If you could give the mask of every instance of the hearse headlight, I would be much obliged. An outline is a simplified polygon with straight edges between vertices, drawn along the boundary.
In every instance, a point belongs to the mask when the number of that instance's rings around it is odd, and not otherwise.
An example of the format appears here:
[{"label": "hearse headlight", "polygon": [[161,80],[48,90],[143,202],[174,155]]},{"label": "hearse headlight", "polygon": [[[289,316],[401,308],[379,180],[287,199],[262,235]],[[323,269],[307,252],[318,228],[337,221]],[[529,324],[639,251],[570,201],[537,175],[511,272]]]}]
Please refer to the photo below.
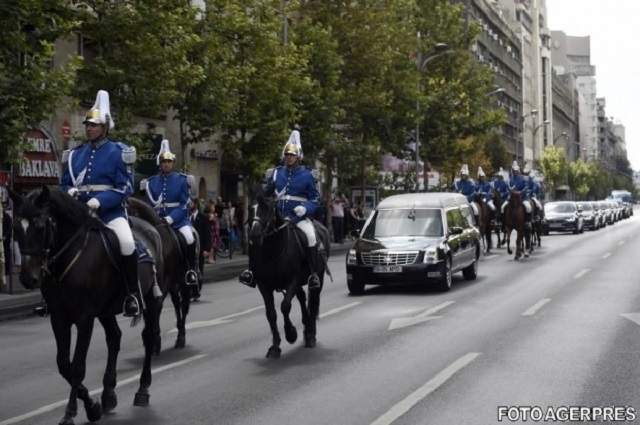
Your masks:
[{"label": "hearse headlight", "polygon": [[347,264],[352,265],[358,264],[357,263],[357,257],[356,250],[354,249],[350,249],[347,256]]},{"label": "hearse headlight", "polygon": [[437,249],[434,247],[430,247],[425,250],[424,258],[423,262],[426,264],[434,264],[438,262],[438,256]]}]

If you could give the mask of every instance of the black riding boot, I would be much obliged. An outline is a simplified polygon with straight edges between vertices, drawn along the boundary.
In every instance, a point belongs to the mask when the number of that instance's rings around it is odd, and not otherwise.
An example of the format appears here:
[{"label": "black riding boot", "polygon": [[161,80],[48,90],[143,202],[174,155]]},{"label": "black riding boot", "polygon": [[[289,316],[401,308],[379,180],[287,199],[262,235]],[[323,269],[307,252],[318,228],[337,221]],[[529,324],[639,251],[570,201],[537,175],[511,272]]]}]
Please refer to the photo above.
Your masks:
[{"label": "black riding boot", "polygon": [[123,305],[123,313],[125,317],[135,317],[142,313],[140,298],[141,299],[140,289],[138,281],[138,257],[136,251],[134,253],[128,256],[122,256],[124,269],[124,277],[126,281],[127,293]]},{"label": "black riding boot", "polygon": [[320,288],[321,284],[319,277],[317,273],[319,269],[318,258],[318,249],[317,245],[315,246],[307,248],[307,257],[311,271],[311,273],[308,279],[308,288],[313,289]]},{"label": "black riding boot", "polygon": [[198,285],[198,278],[196,260],[196,244],[195,242],[190,245],[185,245],[185,258],[187,266],[187,271],[185,277],[185,281],[187,285]]}]

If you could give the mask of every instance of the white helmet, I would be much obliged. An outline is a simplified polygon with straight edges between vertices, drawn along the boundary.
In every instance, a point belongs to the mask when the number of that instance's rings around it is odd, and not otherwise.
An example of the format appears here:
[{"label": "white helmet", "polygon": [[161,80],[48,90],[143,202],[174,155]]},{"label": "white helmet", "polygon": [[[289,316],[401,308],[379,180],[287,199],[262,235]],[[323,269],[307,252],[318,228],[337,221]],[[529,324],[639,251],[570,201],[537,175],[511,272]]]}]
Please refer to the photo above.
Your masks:
[{"label": "white helmet", "polygon": [[104,125],[108,129],[113,129],[115,124],[110,111],[110,101],[108,92],[104,90],[99,90],[96,95],[96,99],[92,108],[87,111],[83,124],[91,123]]},{"label": "white helmet", "polygon": [[520,168],[517,161],[515,159],[512,164],[512,170],[516,171],[520,171]]},{"label": "white helmet", "polygon": [[461,175],[465,175],[468,176],[469,174],[469,169],[467,164],[463,164],[461,168],[460,173]]},{"label": "white helmet", "polygon": [[486,175],[481,166],[479,166],[478,169],[477,176],[480,177],[486,177]]}]

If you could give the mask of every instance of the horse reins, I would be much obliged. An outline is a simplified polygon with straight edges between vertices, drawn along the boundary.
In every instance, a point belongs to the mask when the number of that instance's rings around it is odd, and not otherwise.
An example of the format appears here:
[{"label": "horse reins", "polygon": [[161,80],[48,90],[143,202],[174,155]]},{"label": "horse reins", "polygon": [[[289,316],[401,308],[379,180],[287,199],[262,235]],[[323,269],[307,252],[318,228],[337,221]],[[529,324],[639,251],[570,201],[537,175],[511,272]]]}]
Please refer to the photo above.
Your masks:
[{"label": "horse reins", "polygon": [[[49,257],[50,248],[46,248],[44,251],[44,260],[41,271],[48,276],[52,276],[50,266],[54,265],[59,259],[72,245],[81,235],[85,228],[85,226],[81,226],[72,236],[53,256]],[[76,253],[72,259],[65,268],[62,274],[57,279],[58,282],[62,281],[66,275],[77,262],[87,245],[90,232],[86,230],[84,241],[82,246]],[[49,225],[45,228],[48,229]]]}]

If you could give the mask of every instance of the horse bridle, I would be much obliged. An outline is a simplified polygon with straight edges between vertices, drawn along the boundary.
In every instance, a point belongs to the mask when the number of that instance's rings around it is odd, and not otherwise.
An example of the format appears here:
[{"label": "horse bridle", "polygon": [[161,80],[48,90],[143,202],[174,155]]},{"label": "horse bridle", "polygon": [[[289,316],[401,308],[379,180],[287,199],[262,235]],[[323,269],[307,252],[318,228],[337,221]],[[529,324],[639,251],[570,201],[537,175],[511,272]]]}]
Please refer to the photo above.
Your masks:
[{"label": "horse bridle", "polygon": [[[262,234],[262,237],[268,237],[273,235],[279,232],[287,227],[291,222],[288,220],[284,220],[283,224],[277,227],[270,225],[274,221],[272,216],[268,221],[266,221],[256,215],[255,214],[252,220],[252,226],[254,222],[260,224],[265,227]],[[274,216],[276,216],[275,212],[276,208],[275,205],[273,206]],[[275,227],[271,230],[267,231],[270,227]]]}]

